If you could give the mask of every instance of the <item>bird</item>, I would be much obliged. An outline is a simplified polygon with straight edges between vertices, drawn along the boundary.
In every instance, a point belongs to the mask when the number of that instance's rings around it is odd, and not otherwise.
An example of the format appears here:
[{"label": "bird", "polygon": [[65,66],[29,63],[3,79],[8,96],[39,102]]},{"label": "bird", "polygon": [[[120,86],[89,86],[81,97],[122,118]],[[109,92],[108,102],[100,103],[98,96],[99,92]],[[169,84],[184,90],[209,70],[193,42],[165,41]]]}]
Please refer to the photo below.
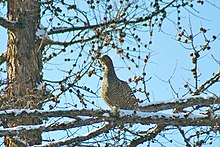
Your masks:
[{"label": "bird", "polygon": [[[104,65],[104,75],[102,81],[101,95],[104,100],[111,109],[112,109],[113,113],[117,114],[118,110],[121,109],[131,110],[144,111],[138,104],[140,102],[139,99],[136,98],[133,92],[127,82],[124,81],[119,79],[116,74],[114,68],[113,63],[111,59],[108,55],[103,55],[99,60],[102,65]],[[156,125],[155,127],[151,129],[151,133],[153,137],[165,129],[166,125]],[[121,124],[118,126],[121,128],[125,127]]]},{"label": "bird", "polygon": [[105,55],[100,58],[99,57],[99,61],[104,67],[104,75],[102,80],[101,95],[103,99],[111,109],[115,109],[137,110],[138,108],[138,103],[139,101],[135,96],[132,90],[128,84],[128,83],[118,78],[115,72],[113,63],[111,59],[108,55]]}]

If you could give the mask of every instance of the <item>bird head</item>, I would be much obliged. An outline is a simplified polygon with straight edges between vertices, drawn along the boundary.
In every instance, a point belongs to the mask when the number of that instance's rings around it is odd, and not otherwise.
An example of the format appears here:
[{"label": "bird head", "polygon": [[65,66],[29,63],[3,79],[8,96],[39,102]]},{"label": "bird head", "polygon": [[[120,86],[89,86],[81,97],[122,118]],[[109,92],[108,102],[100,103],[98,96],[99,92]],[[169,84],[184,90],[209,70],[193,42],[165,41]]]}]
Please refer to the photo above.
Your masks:
[{"label": "bird head", "polygon": [[112,66],[112,62],[111,58],[107,55],[102,56],[100,59],[99,57],[99,62],[106,67],[108,67]]}]

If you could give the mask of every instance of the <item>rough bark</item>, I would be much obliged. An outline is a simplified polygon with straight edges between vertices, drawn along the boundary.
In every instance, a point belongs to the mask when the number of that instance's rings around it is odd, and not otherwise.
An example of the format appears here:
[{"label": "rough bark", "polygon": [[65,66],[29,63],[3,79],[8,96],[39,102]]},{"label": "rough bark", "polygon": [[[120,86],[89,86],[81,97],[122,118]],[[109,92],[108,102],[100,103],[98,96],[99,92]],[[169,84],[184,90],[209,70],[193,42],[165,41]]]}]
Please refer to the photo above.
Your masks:
[{"label": "rough bark", "polygon": [[[7,101],[5,105],[0,108],[3,109],[19,109],[23,108],[34,109],[41,109],[41,106],[37,105],[39,101],[40,95],[33,91],[41,81],[42,77],[42,60],[41,49],[40,44],[36,37],[35,33],[39,25],[40,19],[40,4],[35,1],[31,0],[7,0],[8,19],[10,21],[16,21],[18,25],[15,29],[11,30],[9,27],[8,32],[8,45],[6,58],[7,72],[7,81],[8,85],[5,91],[5,96],[1,97]],[[5,146],[21,146],[27,145],[40,144],[42,139],[41,136],[41,131],[31,131],[27,133],[22,133],[15,138],[8,136],[5,137]],[[40,124],[41,120],[38,118],[18,118],[16,119],[6,119],[5,121],[6,127],[12,127],[20,125]]]}]

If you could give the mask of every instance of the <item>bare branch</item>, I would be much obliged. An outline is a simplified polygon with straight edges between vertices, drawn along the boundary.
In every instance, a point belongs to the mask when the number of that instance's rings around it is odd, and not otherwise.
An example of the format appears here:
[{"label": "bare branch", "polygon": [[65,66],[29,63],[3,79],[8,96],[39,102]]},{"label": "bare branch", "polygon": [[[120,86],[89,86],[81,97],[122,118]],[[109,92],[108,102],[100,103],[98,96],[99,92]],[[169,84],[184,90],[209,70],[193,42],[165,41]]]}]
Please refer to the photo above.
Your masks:
[{"label": "bare branch", "polygon": [[147,132],[145,135],[137,139],[132,140],[130,144],[129,143],[129,147],[137,146],[138,145],[143,143],[147,141],[149,141],[154,138],[163,130],[164,130],[165,126],[161,125],[158,125],[148,131]]},{"label": "bare branch", "polygon": [[92,40],[99,37],[99,35],[93,35],[93,36],[86,38],[88,39],[83,39],[75,40],[68,42],[53,41],[48,41],[47,44],[55,45],[59,45],[66,46],[71,45],[76,43],[85,42]]},{"label": "bare branch", "polygon": [[94,29],[98,27],[107,26],[113,24],[118,24],[122,23],[127,24],[135,24],[149,20],[155,16],[156,16],[160,13],[162,12],[167,8],[173,4],[176,0],[173,0],[173,1],[166,5],[166,6],[159,10],[157,10],[150,15],[145,17],[146,18],[139,19],[132,21],[134,20],[129,21],[131,20],[122,19],[118,20],[112,20],[105,23],[102,23],[94,25],[82,26],[77,27],[73,27],[67,28],[69,27],[59,28],[51,29],[48,33],[49,35],[54,34],[63,33],[72,31],[83,30],[90,29]]},{"label": "bare branch", "polygon": [[215,74],[215,75],[200,86],[194,93],[194,95],[197,95],[208,89],[210,86],[217,82],[220,78],[220,69],[219,72]]},{"label": "bare branch", "polygon": [[55,146],[60,146],[69,144],[73,144],[73,146],[79,144],[80,142],[88,140],[97,136],[103,133],[104,132],[106,132],[115,127],[115,124],[114,124],[111,123],[107,124],[97,129],[92,131],[87,134],[80,136],[75,137],[73,138],[69,138],[57,141],[51,142],[47,144],[41,145],[36,145],[36,147],[40,147]]},{"label": "bare branch", "polygon": [[190,146],[190,144],[187,138],[186,137],[184,130],[183,130],[179,127],[177,126],[178,129],[183,138],[185,143],[186,143],[186,146]]},{"label": "bare branch", "polygon": [[6,54],[7,56],[6,52],[5,52],[1,54],[0,57],[0,65],[4,63],[6,60]]}]

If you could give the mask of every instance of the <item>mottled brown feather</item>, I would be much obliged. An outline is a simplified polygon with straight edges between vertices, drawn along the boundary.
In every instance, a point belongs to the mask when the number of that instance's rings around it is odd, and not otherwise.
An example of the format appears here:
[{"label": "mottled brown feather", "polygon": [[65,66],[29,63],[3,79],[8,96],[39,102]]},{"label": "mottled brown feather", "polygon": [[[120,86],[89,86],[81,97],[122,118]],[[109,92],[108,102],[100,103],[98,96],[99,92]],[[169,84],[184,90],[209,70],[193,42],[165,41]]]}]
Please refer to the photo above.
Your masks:
[{"label": "mottled brown feather", "polygon": [[138,99],[136,99],[134,94],[129,86],[126,82],[119,79],[118,78],[115,73],[114,67],[112,61],[110,57],[106,55],[104,55],[100,60],[101,64],[103,64],[105,69],[104,70],[105,73],[104,74],[102,84],[101,95],[105,102],[112,108],[115,106],[116,108],[132,110],[138,108]]}]

